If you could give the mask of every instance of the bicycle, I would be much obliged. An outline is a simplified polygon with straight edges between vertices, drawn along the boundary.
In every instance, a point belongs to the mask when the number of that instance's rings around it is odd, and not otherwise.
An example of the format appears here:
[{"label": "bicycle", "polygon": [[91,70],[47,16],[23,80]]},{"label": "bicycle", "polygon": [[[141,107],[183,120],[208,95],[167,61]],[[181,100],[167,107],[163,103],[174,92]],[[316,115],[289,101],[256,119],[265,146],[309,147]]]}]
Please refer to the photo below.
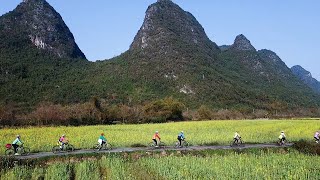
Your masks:
[{"label": "bicycle", "polygon": [[177,148],[185,148],[189,146],[189,142],[185,141],[187,140],[182,140],[181,145],[180,147],[180,142],[178,141],[174,143],[174,147]]},{"label": "bicycle", "polygon": [[230,146],[233,147],[240,146],[244,146],[244,141],[240,138],[237,140],[234,139],[234,140],[230,142]]},{"label": "bicycle", "polygon": [[105,143],[101,145],[102,144],[98,143],[94,145],[93,148],[94,149],[97,151],[106,150],[111,150],[112,149],[112,145],[109,143]]},{"label": "bicycle", "polygon": [[279,146],[283,146],[287,144],[288,142],[288,140],[286,139],[279,139],[277,143]]},{"label": "bicycle", "polygon": [[74,151],[75,147],[74,149],[74,146],[68,143],[65,143],[63,147],[59,144],[55,146],[53,146],[52,151],[54,154],[64,152],[70,152]]},{"label": "bicycle", "polygon": [[166,145],[165,143],[161,141],[157,143],[159,144],[156,146],[154,141],[153,141],[149,143],[148,146],[154,148],[159,148],[167,146]]},{"label": "bicycle", "polygon": [[[29,155],[30,153],[30,149],[31,148],[25,147],[22,145],[17,148],[17,153],[20,155]],[[6,148],[5,154],[8,156],[12,156],[15,155],[14,147],[10,144],[8,144],[5,146]]]}]

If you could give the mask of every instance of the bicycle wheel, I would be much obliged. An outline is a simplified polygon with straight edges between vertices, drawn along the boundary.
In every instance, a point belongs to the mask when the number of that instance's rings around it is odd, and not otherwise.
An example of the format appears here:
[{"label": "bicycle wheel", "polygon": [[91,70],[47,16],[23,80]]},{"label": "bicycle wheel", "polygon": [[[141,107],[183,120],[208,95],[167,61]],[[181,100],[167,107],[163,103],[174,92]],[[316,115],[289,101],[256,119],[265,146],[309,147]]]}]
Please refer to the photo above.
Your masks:
[{"label": "bicycle wheel", "polygon": [[5,155],[9,156],[13,156],[15,154],[13,149],[8,149],[5,151]]},{"label": "bicycle wheel", "polygon": [[74,151],[74,146],[70,144],[68,144],[66,148],[67,153],[68,152],[70,152]]},{"label": "bicycle wheel", "polygon": [[61,151],[60,146],[54,146],[52,149],[52,151],[54,154],[62,152]]},{"label": "bicycle wheel", "polygon": [[155,147],[155,143],[154,142],[150,142],[149,144],[148,142],[148,147]]},{"label": "bicycle wheel", "polygon": [[92,149],[98,151],[102,148],[101,147],[99,143],[94,145],[93,145]]},{"label": "bicycle wheel", "polygon": [[165,143],[161,141],[159,144],[159,147],[165,147],[167,145]]},{"label": "bicycle wheel", "polygon": [[183,143],[183,147],[188,147],[189,146],[189,142],[185,141]]},{"label": "bicycle wheel", "polygon": [[236,145],[235,141],[231,141],[230,144],[231,147],[234,147]]},{"label": "bicycle wheel", "polygon": [[243,146],[241,147],[245,146],[245,142],[242,140],[240,140],[240,142],[239,146]]},{"label": "bicycle wheel", "polygon": [[21,150],[21,155],[29,155],[30,153],[30,148],[26,147],[23,147]]},{"label": "bicycle wheel", "polygon": [[111,150],[112,149],[112,145],[109,143],[108,142],[105,146],[106,151],[107,150]]},{"label": "bicycle wheel", "polygon": [[179,148],[180,143],[178,142],[176,142],[172,145],[176,148]]}]

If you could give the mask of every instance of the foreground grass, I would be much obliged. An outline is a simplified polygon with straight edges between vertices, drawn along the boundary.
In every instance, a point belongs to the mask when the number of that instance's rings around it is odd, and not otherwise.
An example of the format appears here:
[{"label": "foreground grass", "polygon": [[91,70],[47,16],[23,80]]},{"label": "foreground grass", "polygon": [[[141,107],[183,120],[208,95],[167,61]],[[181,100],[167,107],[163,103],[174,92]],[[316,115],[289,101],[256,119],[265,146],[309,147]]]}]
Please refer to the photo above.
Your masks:
[{"label": "foreground grass", "polygon": [[52,146],[55,145],[57,140],[62,134],[66,134],[71,143],[77,148],[90,148],[96,143],[100,133],[104,132],[109,142],[115,147],[128,147],[134,144],[138,144],[147,145],[151,140],[154,131],[159,131],[163,141],[170,145],[176,141],[177,134],[182,130],[185,132],[187,139],[191,144],[196,145],[213,144],[211,143],[226,144],[232,140],[234,132],[238,130],[246,143],[262,143],[275,142],[281,130],[284,130],[289,140],[294,141],[302,139],[312,140],[314,132],[320,128],[319,120],[244,120],[240,121],[213,121],[191,122],[186,122],[159,124],[125,125],[99,126],[67,127],[34,127],[14,129],[0,129],[0,144],[3,149],[0,154],[4,153],[4,145],[12,142],[17,134],[20,134],[26,145],[30,147],[33,152],[44,151],[51,151]]},{"label": "foreground grass", "polygon": [[320,176],[320,170],[319,166],[320,160],[320,156],[310,156],[298,153],[297,151],[290,149],[287,151],[283,149],[270,150],[259,150],[242,152],[226,151],[222,153],[218,151],[196,152],[189,152],[183,155],[176,152],[163,152],[160,154],[149,154],[149,155],[134,153],[133,154],[111,155],[96,159],[92,158],[88,158],[84,160],[68,159],[63,162],[52,162],[42,166],[29,167],[25,166],[16,167],[12,169],[0,171],[0,179],[82,179],[89,179],[93,180],[106,179],[318,179]]}]

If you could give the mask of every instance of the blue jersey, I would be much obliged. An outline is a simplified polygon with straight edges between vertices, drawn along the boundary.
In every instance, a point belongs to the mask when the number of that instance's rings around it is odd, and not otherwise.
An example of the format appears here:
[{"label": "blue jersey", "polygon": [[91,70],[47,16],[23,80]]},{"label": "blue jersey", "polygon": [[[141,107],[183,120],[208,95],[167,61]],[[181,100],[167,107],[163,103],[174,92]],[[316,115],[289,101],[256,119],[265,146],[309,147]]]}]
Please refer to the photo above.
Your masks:
[{"label": "blue jersey", "polygon": [[179,133],[178,138],[183,139],[185,139],[185,137],[184,133],[180,132],[182,133]]}]

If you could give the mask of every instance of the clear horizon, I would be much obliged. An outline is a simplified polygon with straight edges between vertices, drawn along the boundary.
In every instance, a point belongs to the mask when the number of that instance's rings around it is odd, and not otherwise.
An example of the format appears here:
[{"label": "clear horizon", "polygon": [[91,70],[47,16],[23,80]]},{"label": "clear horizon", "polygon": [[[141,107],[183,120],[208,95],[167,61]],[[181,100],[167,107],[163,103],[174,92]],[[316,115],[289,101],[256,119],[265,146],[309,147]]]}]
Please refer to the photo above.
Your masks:
[{"label": "clear horizon", "polygon": [[[280,2],[275,0],[271,0],[267,2],[240,2],[233,0],[225,1],[221,2],[215,1],[190,2],[181,0],[172,0],[185,10],[193,14],[204,28],[209,38],[219,45],[231,45],[238,34],[244,34],[251,42],[256,49],[269,49],[277,53],[289,68],[295,65],[300,65],[307,70],[311,72],[314,78],[320,80],[320,75],[318,58],[320,37],[320,24],[318,23],[320,19],[320,12],[317,7],[320,7],[320,1],[312,0],[306,2],[300,1]],[[121,1],[112,2],[98,1],[94,3],[90,2],[81,2],[74,0],[63,1],[55,0],[47,0],[56,10],[61,16],[73,34],[78,45],[90,61],[110,59],[124,52],[128,49],[143,21],[147,7],[157,0]],[[9,0],[11,1],[1,2],[0,11],[0,16],[14,9],[23,0]]]}]

